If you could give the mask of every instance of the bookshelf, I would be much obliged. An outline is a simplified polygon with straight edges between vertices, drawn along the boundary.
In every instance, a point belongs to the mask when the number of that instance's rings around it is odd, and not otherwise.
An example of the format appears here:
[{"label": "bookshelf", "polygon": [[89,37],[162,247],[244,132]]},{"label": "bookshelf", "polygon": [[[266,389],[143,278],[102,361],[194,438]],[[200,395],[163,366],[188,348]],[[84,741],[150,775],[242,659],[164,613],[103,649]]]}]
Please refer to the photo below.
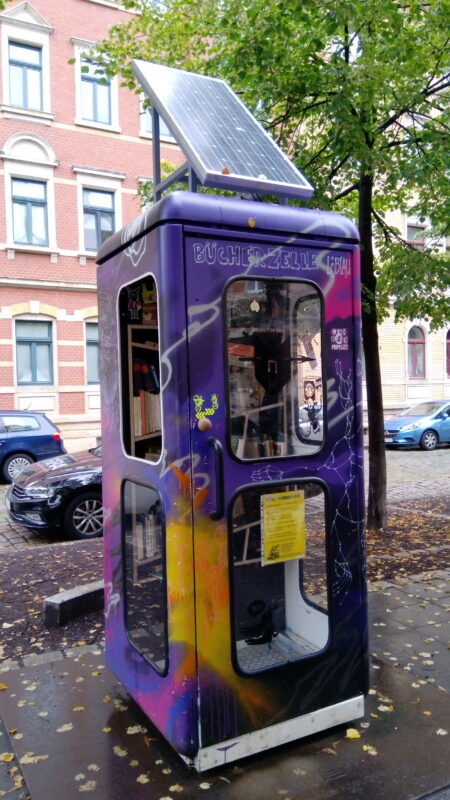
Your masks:
[{"label": "bookshelf", "polygon": [[159,460],[162,448],[159,339],[156,290],[153,278],[149,277],[123,288],[120,294],[122,361],[124,365],[123,406],[124,427],[123,432],[125,449],[128,454],[143,459],[155,462]]},{"label": "bookshelf", "polygon": [[152,461],[157,460],[161,451],[161,405],[159,375],[159,357],[158,330],[156,325],[140,325],[130,324],[128,328],[128,349],[129,383],[131,397],[130,406],[130,432],[131,454]]}]

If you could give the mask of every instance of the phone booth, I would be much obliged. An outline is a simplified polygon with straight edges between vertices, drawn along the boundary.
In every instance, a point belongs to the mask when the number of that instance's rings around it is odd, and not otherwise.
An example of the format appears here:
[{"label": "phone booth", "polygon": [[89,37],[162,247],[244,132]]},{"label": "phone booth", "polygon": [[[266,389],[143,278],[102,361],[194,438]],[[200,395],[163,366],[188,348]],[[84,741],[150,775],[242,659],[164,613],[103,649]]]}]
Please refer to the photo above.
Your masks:
[{"label": "phone booth", "polygon": [[341,215],[238,199],[175,191],[165,197],[104,244],[99,255],[98,282],[101,356],[105,581],[106,662],[146,714],[186,762],[200,771],[361,717],[367,685],[367,635],[363,532],[363,463],[360,382],[360,298],[357,233],[352,223]]}]

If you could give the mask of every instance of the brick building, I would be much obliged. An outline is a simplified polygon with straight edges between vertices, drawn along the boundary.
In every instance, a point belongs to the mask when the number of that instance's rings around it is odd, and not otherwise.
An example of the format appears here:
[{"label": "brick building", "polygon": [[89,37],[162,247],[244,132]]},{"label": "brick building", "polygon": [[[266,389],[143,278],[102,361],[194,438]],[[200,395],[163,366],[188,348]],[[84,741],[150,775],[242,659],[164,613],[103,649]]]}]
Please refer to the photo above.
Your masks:
[{"label": "brick building", "polygon": [[[151,115],[142,113],[139,98],[114,80],[105,85],[84,57],[86,49],[106,34],[111,26],[130,17],[117,3],[104,0],[35,0],[31,2],[9,2],[0,17],[1,82],[0,125],[1,184],[0,199],[0,408],[41,409],[64,430],[69,450],[71,437],[93,444],[100,428],[96,278],[96,253],[100,242],[140,212],[139,182],[151,176]],[[161,149],[161,157],[177,166],[184,158],[168,134]]]}]

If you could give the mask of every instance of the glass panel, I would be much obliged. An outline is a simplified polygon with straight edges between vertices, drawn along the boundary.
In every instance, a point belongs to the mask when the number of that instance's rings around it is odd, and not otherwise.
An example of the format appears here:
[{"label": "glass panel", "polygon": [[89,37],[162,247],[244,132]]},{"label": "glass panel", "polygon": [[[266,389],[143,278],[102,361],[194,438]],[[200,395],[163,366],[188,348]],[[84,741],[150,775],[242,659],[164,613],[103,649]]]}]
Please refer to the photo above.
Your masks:
[{"label": "glass panel", "polygon": [[97,343],[87,343],[87,379],[88,383],[99,383],[100,379],[99,374],[99,348]]},{"label": "glass panel", "polygon": [[304,658],[325,649],[329,636],[325,500],[322,486],[312,481],[264,486],[247,489],[237,496],[233,504],[231,541],[232,563],[232,607],[235,663],[244,673],[254,673]]},{"label": "glass panel", "polygon": [[410,329],[409,334],[409,339],[418,340],[422,340],[424,339],[424,335],[422,331],[419,327],[415,326]]},{"label": "glass panel", "polygon": [[20,179],[13,179],[12,184],[14,198],[19,198],[29,200],[39,200],[46,201],[46,184],[41,182],[32,181],[28,181]]},{"label": "glass panel", "polygon": [[101,242],[102,243],[112,234],[114,230],[113,219],[113,215],[109,213],[99,213],[100,230],[100,234]]},{"label": "glass panel", "polygon": [[51,336],[51,324],[53,323],[28,320],[16,320],[16,338],[41,339],[45,339],[50,340]]},{"label": "glass panel", "polygon": [[51,368],[50,345],[46,344],[36,344],[36,381],[39,383],[50,383],[52,379]]},{"label": "glass panel", "polygon": [[16,43],[10,43],[10,60],[18,61],[30,65],[40,66],[41,62],[41,49],[39,48],[26,46]]},{"label": "glass panel", "polygon": [[98,250],[96,223],[96,217],[95,212],[88,212],[84,211],[84,245],[87,250]]},{"label": "glass panel", "polygon": [[158,318],[158,298],[155,283],[151,276],[147,276],[141,280],[123,287],[119,295],[119,306],[122,376],[123,438],[125,452],[129,455],[156,463],[162,454],[162,408],[160,386],[160,364]]},{"label": "glass panel", "polygon": [[31,353],[31,345],[27,344],[17,344],[17,370],[18,382],[19,384],[32,382]]},{"label": "glass panel", "polygon": [[419,343],[415,346],[416,360],[416,373],[415,373],[417,377],[424,377],[425,373],[425,358],[424,345]]},{"label": "glass panel", "polygon": [[41,76],[40,71],[34,70],[27,70],[27,108],[40,110],[42,109]]},{"label": "glass panel", "polygon": [[14,242],[20,244],[25,244],[29,243],[27,228],[27,209],[26,204],[23,203],[13,202],[13,218]]},{"label": "glass panel", "polygon": [[308,455],[318,450],[323,442],[323,388],[324,384],[322,364],[322,307],[318,290],[308,284],[298,281],[258,281],[236,280],[229,285],[226,298],[231,449],[238,458],[245,459],[271,458],[293,455]]},{"label": "glass panel", "polygon": [[96,89],[97,110],[96,117],[96,121],[106,124],[111,124],[110,103],[110,88],[109,84],[105,85],[101,84],[97,84]]},{"label": "glass panel", "polygon": [[165,538],[162,504],[156,489],[141,485],[127,480],[124,484],[123,501],[124,568],[126,622],[127,631],[132,644],[160,674],[167,672],[167,591],[164,542]]},{"label": "glass panel", "polygon": [[85,207],[98,208],[110,210],[114,210],[114,204],[113,193],[109,192],[105,192],[88,189],[83,189],[83,203]]},{"label": "glass panel", "polygon": [[88,120],[94,120],[94,84],[89,81],[81,80],[81,92],[82,114],[82,118]]},{"label": "glass panel", "polygon": [[24,98],[24,91],[22,67],[11,65],[10,68],[10,104],[23,107],[25,103]]},{"label": "glass panel", "polygon": [[48,244],[47,231],[47,219],[46,206],[41,206],[33,205],[31,208],[32,232],[32,243],[37,245],[44,246]]},{"label": "glass panel", "polygon": [[10,416],[2,418],[5,426],[5,427],[8,432],[12,432],[30,430],[35,430],[40,428],[39,424],[34,417],[30,417],[18,416],[16,417]]},{"label": "glass panel", "polygon": [[98,323],[86,323],[86,337],[89,342],[99,342],[99,328]]}]

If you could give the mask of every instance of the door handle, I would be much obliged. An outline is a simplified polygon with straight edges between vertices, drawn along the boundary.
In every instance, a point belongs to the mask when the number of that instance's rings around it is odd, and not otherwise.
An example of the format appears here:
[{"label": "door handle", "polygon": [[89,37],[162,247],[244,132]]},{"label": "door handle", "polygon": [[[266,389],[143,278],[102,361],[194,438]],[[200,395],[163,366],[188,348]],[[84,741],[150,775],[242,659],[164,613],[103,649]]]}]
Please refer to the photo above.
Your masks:
[{"label": "door handle", "polygon": [[224,475],[223,464],[223,451],[222,446],[219,440],[215,438],[209,438],[208,443],[214,450],[215,476],[215,493],[216,509],[210,512],[210,519],[217,520],[223,517],[224,510],[224,496],[223,479]]}]

